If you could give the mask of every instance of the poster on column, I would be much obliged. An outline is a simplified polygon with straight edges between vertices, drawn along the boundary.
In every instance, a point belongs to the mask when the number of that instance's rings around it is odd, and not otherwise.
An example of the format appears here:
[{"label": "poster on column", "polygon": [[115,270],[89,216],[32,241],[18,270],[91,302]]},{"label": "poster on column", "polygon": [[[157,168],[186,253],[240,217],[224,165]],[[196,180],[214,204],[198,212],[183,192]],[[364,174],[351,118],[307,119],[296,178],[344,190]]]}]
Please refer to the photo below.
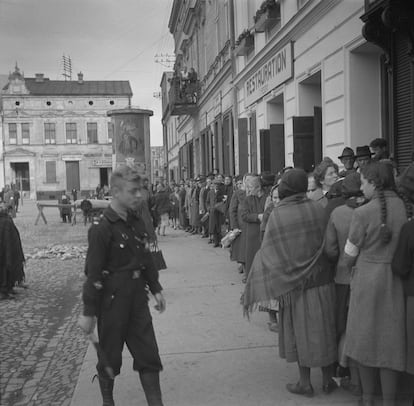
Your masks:
[{"label": "poster on column", "polygon": [[145,172],[146,167],[145,144],[145,122],[146,116],[134,114],[116,114],[114,122],[114,131],[116,135],[116,141],[113,145],[117,166],[124,164],[135,167],[141,171]]}]

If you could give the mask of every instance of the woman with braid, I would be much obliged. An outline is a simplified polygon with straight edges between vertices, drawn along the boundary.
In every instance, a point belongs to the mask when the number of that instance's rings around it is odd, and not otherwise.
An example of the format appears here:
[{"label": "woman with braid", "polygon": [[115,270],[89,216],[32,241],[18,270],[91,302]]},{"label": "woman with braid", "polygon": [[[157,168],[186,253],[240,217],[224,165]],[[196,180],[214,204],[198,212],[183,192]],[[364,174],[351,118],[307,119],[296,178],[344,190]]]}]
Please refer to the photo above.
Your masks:
[{"label": "woman with braid", "polygon": [[363,406],[375,405],[376,376],[379,371],[384,406],[395,406],[399,371],[404,371],[406,367],[405,308],[402,280],[391,272],[391,262],[396,249],[401,228],[407,220],[407,211],[403,200],[396,194],[392,167],[383,163],[372,163],[361,169],[361,189],[365,196],[370,201],[365,205],[354,210],[347,241],[346,240],[344,257],[349,267],[353,267],[350,285],[351,291],[344,351],[345,355],[358,362],[363,395]]}]

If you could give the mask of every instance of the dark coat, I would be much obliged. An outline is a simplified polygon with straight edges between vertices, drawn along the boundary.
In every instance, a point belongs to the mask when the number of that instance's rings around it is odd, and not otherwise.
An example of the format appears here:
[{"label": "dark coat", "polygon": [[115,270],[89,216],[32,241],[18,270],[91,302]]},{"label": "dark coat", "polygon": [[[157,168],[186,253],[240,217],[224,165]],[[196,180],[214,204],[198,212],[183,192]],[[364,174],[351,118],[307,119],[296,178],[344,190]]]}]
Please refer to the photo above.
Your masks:
[{"label": "dark coat", "polygon": [[166,191],[160,191],[155,194],[154,199],[154,203],[155,209],[158,215],[159,216],[160,216],[166,213],[169,213],[171,208],[170,203],[169,193]]},{"label": "dark coat", "polygon": [[260,222],[258,215],[264,213],[265,204],[267,197],[264,193],[261,197],[251,195],[247,196],[243,203],[242,212],[242,218],[246,224],[246,236],[245,257],[246,273],[248,273],[256,253],[259,250],[261,242],[260,233]]},{"label": "dark coat", "polygon": [[1,212],[0,215],[0,290],[6,292],[14,286],[15,284],[23,281],[25,276],[24,271],[24,264],[25,260],[24,256],[19,232],[10,216],[5,212]]},{"label": "dark coat", "polygon": [[233,243],[231,249],[231,260],[241,263],[245,262],[246,231],[246,224],[242,218],[242,213],[243,203],[246,197],[246,192],[243,190],[236,190],[233,194],[230,203],[229,207],[230,229],[239,229],[242,231],[240,235]]}]

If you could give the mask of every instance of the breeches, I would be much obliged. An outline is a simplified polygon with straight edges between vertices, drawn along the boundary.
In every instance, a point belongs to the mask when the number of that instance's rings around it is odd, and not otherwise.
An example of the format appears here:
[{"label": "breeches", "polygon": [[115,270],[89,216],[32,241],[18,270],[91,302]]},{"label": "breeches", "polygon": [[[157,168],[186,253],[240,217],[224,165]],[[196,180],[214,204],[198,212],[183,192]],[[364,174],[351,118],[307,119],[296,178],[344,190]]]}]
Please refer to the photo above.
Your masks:
[{"label": "breeches", "polygon": [[[148,298],[143,278],[132,279],[132,272],[123,272],[109,275],[105,281],[103,295],[98,318],[98,332],[100,344],[115,375],[119,375],[122,362],[122,353],[125,342],[133,358],[133,370],[141,372],[157,372],[162,370],[162,366],[152,323],[152,319],[148,305]],[[103,361],[98,357],[97,371],[101,375],[105,376]]]}]

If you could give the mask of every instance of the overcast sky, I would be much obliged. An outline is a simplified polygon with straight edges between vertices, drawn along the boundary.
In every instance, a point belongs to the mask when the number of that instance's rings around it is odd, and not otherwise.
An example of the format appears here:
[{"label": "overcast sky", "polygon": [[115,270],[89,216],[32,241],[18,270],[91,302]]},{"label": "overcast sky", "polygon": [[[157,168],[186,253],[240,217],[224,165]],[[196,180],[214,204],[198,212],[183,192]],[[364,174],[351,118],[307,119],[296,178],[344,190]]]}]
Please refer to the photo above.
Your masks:
[{"label": "overcast sky", "polygon": [[173,0],[0,0],[0,74],[7,74],[13,70],[16,61],[26,77],[34,77],[34,73],[43,73],[52,80],[62,80],[62,54],[71,56],[73,69],[72,78],[76,80],[78,71],[84,72],[84,80],[129,80],[133,91],[132,105],[153,110],[155,115],[151,118],[151,145],[162,145],[161,100],[154,98],[153,94],[160,91],[159,85],[161,80],[162,72],[169,69],[155,62],[155,54],[173,54],[173,39],[168,30],[168,23]]}]

